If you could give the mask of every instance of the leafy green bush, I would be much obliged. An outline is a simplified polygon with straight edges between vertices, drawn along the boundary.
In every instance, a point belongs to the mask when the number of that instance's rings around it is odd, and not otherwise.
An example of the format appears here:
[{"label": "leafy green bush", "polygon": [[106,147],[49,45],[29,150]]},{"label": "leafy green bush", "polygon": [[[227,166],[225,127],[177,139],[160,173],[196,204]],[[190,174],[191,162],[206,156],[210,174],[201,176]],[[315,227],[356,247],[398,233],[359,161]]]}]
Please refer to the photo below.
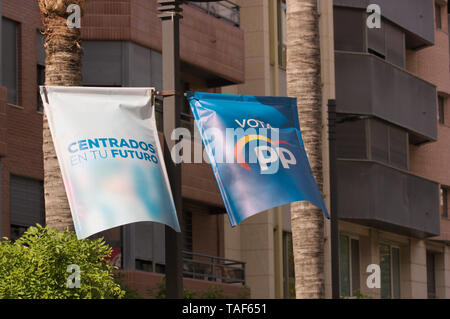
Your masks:
[{"label": "leafy green bush", "polygon": [[223,294],[223,290],[221,287],[213,285],[210,285],[207,290],[200,295],[199,299],[225,299],[225,297]]},{"label": "leafy green bush", "polygon": [[[112,272],[116,268],[104,260],[111,255],[111,249],[102,239],[94,240],[85,239],[77,240],[75,234],[69,231],[59,232],[55,229],[50,229],[37,225],[37,227],[30,227],[18,241],[12,242],[5,238],[0,244],[0,298],[13,299],[59,299],[122,298],[125,293],[115,281]],[[68,272],[68,265],[78,265],[80,272],[80,287],[68,288],[68,280],[72,273]]]},{"label": "leafy green bush", "polygon": [[251,293],[250,288],[248,286],[244,285],[240,290],[237,297],[239,299],[250,299]]},{"label": "leafy green bush", "polygon": [[362,294],[360,290],[358,289],[353,292],[353,296],[357,299],[373,299],[371,298],[373,297],[369,296]]},{"label": "leafy green bush", "polygon": [[[226,298],[223,293],[223,289],[221,287],[211,284],[206,291],[198,293],[185,288],[183,290],[183,299],[224,299]],[[166,299],[166,280],[164,276],[162,280],[154,289],[149,289],[149,291],[153,296],[154,299]],[[243,286],[238,295],[238,298],[247,299],[250,295],[250,291],[248,287]]]}]

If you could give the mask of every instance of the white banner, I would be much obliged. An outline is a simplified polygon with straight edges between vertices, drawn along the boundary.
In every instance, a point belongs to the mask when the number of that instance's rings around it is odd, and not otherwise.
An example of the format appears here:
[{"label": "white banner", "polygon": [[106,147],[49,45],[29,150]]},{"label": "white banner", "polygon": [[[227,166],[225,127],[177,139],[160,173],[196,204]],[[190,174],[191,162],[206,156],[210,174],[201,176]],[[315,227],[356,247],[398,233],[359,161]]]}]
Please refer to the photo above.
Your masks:
[{"label": "white banner", "polygon": [[77,236],[80,240],[101,231],[130,223],[148,221],[163,223],[180,232],[179,225],[157,132],[153,100],[154,88],[103,88],[81,87],[41,87],[41,94],[48,120],[71,210]]}]

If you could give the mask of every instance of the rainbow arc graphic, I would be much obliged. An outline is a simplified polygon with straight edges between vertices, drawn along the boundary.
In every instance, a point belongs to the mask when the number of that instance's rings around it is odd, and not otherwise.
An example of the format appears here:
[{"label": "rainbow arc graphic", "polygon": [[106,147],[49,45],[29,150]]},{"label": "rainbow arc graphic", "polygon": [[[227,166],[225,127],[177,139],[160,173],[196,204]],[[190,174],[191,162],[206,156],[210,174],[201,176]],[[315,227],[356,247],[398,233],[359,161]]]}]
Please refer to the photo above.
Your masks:
[{"label": "rainbow arc graphic", "polygon": [[279,140],[274,142],[270,139],[268,137],[261,135],[253,134],[251,135],[247,135],[239,139],[237,143],[235,144],[234,153],[235,159],[239,165],[247,170],[251,170],[251,168],[247,162],[245,160],[244,147],[245,149],[246,144],[250,143],[251,141],[260,140],[273,145],[276,146],[281,144],[290,145],[287,141]]}]

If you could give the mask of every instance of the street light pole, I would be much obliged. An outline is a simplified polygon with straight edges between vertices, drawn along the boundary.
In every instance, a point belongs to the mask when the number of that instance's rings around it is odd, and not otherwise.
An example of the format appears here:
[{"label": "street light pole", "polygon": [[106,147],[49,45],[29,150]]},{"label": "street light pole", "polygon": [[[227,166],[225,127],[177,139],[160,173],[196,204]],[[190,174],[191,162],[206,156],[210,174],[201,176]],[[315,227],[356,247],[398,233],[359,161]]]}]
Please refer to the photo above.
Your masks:
[{"label": "street light pole", "polygon": [[[159,17],[162,22],[162,55],[163,91],[161,94],[163,97],[163,119],[164,145],[164,159],[179,221],[182,228],[182,217],[181,171],[181,164],[175,164],[172,159],[170,151],[172,150],[176,142],[171,140],[171,135],[174,129],[178,128],[180,124],[180,116],[183,103],[183,92],[181,91],[180,74],[180,50],[179,21],[182,17],[182,9],[180,6],[184,0],[158,0],[158,5]],[[166,292],[167,298],[174,299],[183,299],[183,281],[182,272],[183,268],[182,249],[182,238],[181,233],[177,233],[169,227],[166,226],[165,230]],[[194,0],[190,2],[216,2],[218,1],[198,0]]]},{"label": "street light pole", "polygon": [[339,229],[338,222],[339,224],[338,209],[337,185],[336,158],[336,100],[328,100],[328,114],[329,136],[329,146],[330,192],[331,220],[331,235],[330,233],[331,243],[332,279],[332,299],[340,299],[340,282],[339,259]]},{"label": "street light pole", "polygon": [[[183,99],[180,82],[179,21],[181,17],[182,8],[180,8],[181,0],[158,0],[159,8],[159,17],[162,22],[162,48],[163,114],[164,150],[164,158],[179,222],[182,222],[181,166],[181,164],[175,164],[171,156],[171,151],[176,142],[171,139],[171,134],[180,125],[180,116]],[[167,226],[165,228],[165,254],[166,294],[167,298],[174,299],[183,299],[182,264],[183,266],[182,256],[182,235]]]}]

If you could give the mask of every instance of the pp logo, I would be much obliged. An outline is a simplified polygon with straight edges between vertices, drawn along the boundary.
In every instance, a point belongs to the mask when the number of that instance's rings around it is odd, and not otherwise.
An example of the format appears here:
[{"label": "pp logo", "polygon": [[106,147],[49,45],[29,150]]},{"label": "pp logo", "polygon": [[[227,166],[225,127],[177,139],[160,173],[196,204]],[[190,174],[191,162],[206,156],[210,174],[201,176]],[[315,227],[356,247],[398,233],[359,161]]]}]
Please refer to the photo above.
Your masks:
[{"label": "pp logo", "polygon": [[68,266],[66,271],[71,274],[67,279],[67,288],[71,289],[76,288],[81,288],[81,275],[80,268],[79,266],[75,264],[72,264]]},{"label": "pp logo", "polygon": [[[262,135],[248,135],[243,137],[236,143],[234,148],[235,158],[241,167],[245,168],[247,170],[251,170],[251,167],[245,162],[245,158],[243,154],[243,150],[246,144],[250,143],[250,142],[259,140],[272,145],[273,146],[265,145],[255,147],[254,152],[255,150],[256,157],[259,163],[262,174],[275,174],[278,170],[279,165],[278,161],[280,161],[284,169],[289,169],[291,165],[295,165],[297,162],[293,153],[286,148],[280,146],[280,144],[291,145],[283,140],[274,141]],[[275,164],[269,166],[268,164]]]}]

